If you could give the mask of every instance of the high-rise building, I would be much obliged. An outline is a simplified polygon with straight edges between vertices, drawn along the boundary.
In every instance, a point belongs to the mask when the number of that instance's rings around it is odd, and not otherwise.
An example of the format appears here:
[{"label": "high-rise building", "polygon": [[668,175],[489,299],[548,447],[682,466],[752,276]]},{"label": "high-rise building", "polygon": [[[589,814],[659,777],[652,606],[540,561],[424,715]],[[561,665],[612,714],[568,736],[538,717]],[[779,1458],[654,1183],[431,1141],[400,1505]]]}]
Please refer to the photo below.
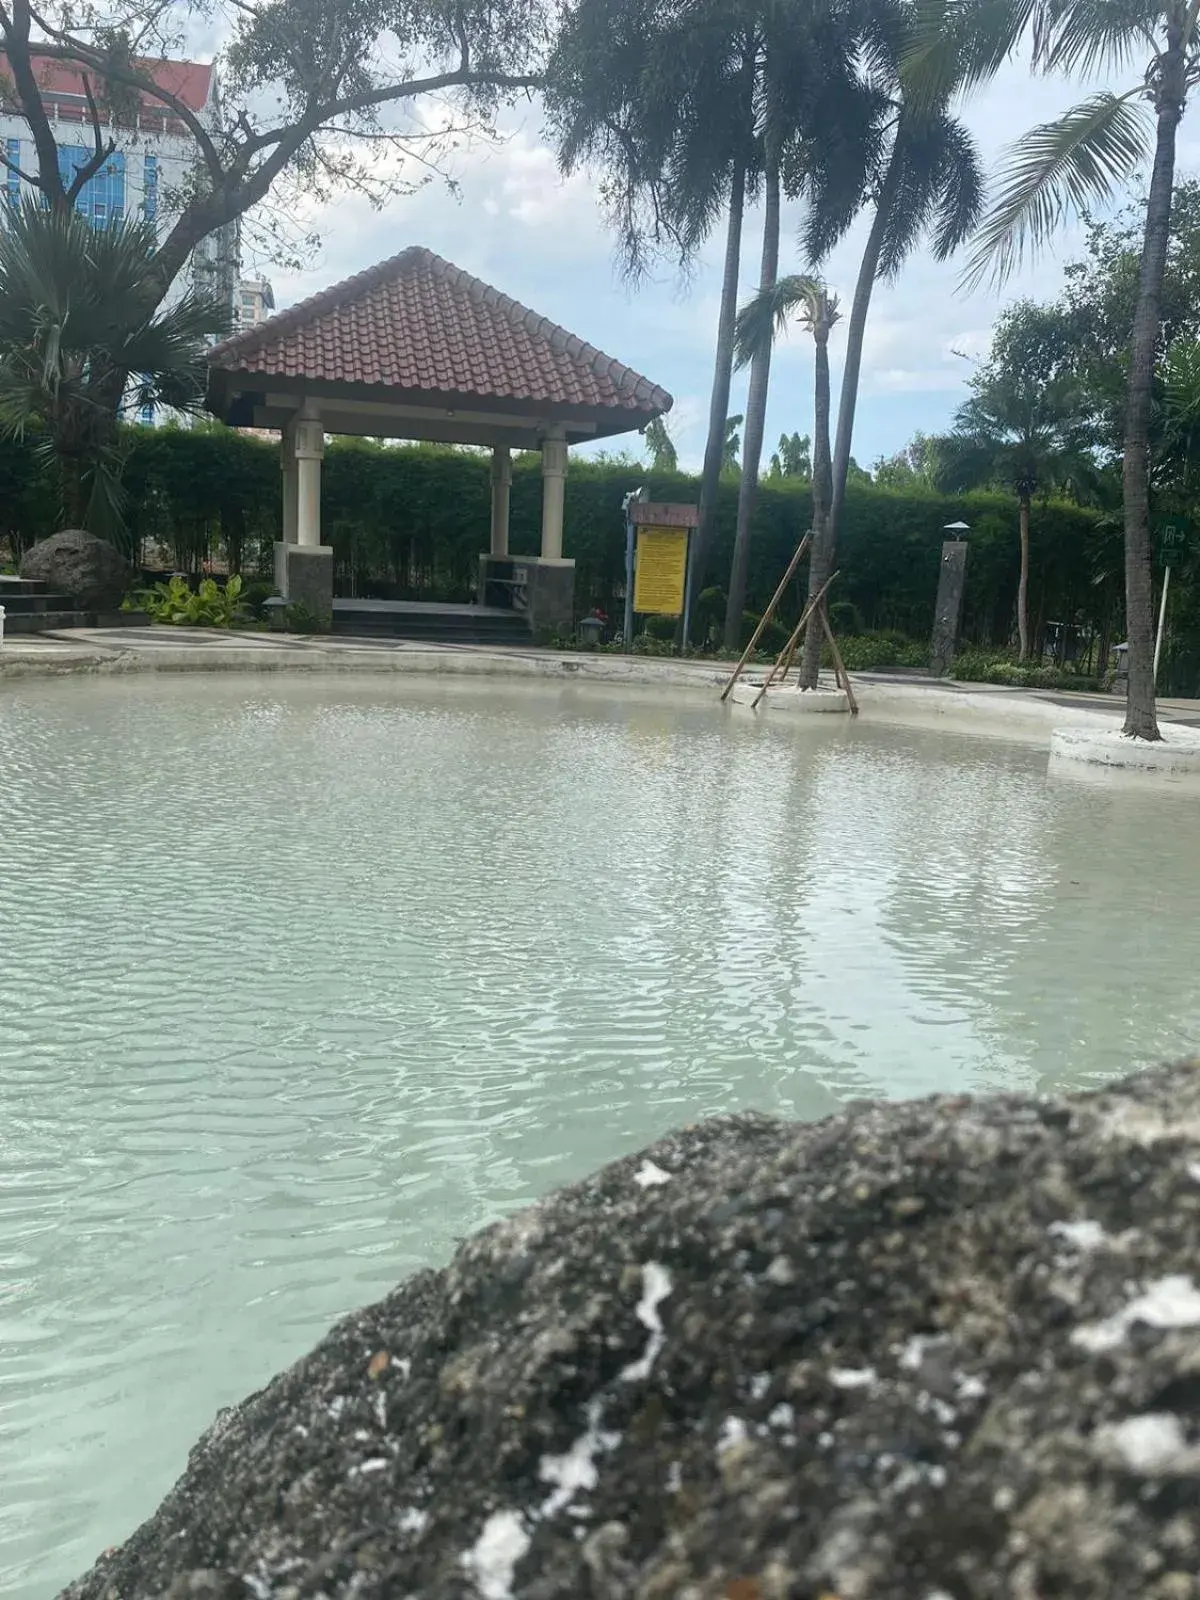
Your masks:
[{"label": "high-rise building", "polygon": [[[99,227],[118,217],[140,216],[153,223],[164,238],[200,166],[200,155],[186,126],[161,102],[145,95],[135,114],[113,118],[105,106],[99,107],[103,135],[117,146],[100,171],[87,182],[77,200],[77,208]],[[80,70],[48,57],[35,62],[43,104],[57,143],[60,169],[67,182],[95,149],[92,116]],[[168,303],[192,286],[226,300],[235,328],[239,323],[240,229],[236,221],[201,241],[171,287]],[[220,128],[220,101],[213,67],[189,61],[155,61],[139,63],[158,85],[184,103],[211,132]],[[11,89],[8,61],[0,52],[0,144],[10,164],[1,175],[9,204],[18,204],[26,187],[13,167],[34,174],[37,164],[29,126]],[[155,420],[145,412],[142,421]]]},{"label": "high-rise building", "polygon": [[269,280],[263,277],[256,279],[242,279],[238,286],[238,292],[234,310],[235,331],[243,331],[266,320],[275,310],[273,287]]}]

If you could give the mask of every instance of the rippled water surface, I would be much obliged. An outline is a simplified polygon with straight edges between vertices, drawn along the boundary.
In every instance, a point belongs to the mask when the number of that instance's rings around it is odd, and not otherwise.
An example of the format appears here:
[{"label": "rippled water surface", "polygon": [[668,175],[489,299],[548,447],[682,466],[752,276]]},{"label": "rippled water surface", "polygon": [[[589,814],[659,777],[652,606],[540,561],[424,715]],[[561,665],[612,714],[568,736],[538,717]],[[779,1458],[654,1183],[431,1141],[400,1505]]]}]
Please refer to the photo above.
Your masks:
[{"label": "rippled water surface", "polygon": [[47,1596],[155,1507],[211,1416],[307,1348],[334,1317],[449,1253],[455,1238],[680,1122],[741,1107],[811,1118],[854,1096],[1077,1084],[1195,1046],[1200,1033],[1200,840],[1193,793],[1082,785],[1048,777],[1043,752],[828,718],[780,730],[714,708],[577,689],[199,678],[4,685],[0,709],[0,1589],[26,1600]]}]

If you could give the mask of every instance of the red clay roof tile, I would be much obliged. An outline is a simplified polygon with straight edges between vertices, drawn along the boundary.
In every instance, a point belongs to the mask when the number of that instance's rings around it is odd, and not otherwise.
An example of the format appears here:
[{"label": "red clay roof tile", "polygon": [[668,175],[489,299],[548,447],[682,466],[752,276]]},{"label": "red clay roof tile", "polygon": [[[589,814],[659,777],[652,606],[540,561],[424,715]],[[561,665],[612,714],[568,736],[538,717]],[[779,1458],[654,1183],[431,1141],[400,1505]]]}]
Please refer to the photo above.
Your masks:
[{"label": "red clay roof tile", "polygon": [[671,394],[540,315],[422,247],[412,247],[215,346],[208,355],[210,366],[224,372],[284,376],[467,396],[517,399],[541,405],[607,408],[656,415],[672,407]]}]

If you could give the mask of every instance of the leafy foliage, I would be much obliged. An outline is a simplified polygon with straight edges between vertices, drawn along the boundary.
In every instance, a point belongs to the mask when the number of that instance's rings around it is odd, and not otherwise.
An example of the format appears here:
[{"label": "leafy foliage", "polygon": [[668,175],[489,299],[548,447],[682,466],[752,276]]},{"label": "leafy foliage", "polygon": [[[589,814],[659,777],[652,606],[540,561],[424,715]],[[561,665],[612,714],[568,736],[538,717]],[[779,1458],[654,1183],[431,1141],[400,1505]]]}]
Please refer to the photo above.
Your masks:
[{"label": "leafy foliage", "polygon": [[241,598],[243,583],[241,576],[234,574],[222,588],[214,578],[204,578],[194,590],[183,576],[177,575],[133,596],[131,608],[146,611],[155,622],[198,627],[230,628],[248,619],[248,611]]},{"label": "leafy foliage", "polygon": [[78,212],[52,212],[28,201],[0,214],[0,433],[22,437],[32,429],[39,449],[58,458],[66,521],[102,534],[113,534],[122,526],[124,503],[121,482],[124,458],[116,436],[116,411],[122,402],[140,406],[150,403],[187,411],[202,398],[205,374],[203,355],[207,337],[225,330],[228,314],[220,303],[190,291],[164,312],[147,311],[143,291],[155,245],[153,224],[128,219],[97,230]]}]

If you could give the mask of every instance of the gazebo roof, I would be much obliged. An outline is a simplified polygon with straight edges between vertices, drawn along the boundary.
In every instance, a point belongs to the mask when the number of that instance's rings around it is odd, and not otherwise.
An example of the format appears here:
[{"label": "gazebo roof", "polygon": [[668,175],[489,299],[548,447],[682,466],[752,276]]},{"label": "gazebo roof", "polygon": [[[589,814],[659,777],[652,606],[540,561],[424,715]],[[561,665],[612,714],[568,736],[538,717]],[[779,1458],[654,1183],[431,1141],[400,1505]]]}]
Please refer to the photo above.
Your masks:
[{"label": "gazebo roof", "polygon": [[[535,442],[538,424],[564,423],[569,438],[582,439],[639,429],[673,405],[668,392],[569,332],[422,247],[413,247],[215,346],[210,352],[209,408],[230,422],[272,426],[302,399],[318,399],[329,430],[417,437],[460,437],[470,443],[513,433],[513,443]],[[361,426],[344,427],[348,404],[362,417]],[[382,425],[384,412],[393,412],[391,428]]]}]

